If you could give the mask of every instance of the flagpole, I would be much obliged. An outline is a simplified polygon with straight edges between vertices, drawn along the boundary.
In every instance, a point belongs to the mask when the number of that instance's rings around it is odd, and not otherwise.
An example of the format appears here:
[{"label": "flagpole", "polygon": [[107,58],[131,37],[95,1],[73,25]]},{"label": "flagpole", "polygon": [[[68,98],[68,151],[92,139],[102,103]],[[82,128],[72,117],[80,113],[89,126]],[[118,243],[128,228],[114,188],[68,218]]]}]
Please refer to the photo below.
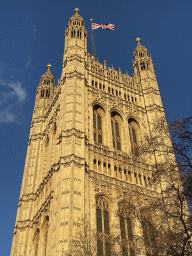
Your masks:
[{"label": "flagpole", "polygon": [[91,23],[91,54],[92,58],[94,58],[93,47],[93,36],[92,25],[93,19],[90,19]]}]

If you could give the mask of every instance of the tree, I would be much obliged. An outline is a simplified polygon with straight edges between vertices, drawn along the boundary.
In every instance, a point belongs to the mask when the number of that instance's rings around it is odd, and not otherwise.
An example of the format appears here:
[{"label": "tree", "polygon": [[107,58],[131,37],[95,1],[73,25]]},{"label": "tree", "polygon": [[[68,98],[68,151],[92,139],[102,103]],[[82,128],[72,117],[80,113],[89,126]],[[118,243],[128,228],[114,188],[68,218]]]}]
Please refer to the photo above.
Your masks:
[{"label": "tree", "polygon": [[[138,148],[139,156],[135,156],[135,161],[133,156],[133,162],[140,160],[148,164],[150,161],[149,168],[152,176],[148,185],[154,187],[159,193],[159,197],[146,197],[146,202],[142,205],[145,207],[140,207],[140,194],[135,191],[129,192],[129,197],[133,198],[134,204],[130,203],[127,207],[132,217],[133,223],[140,222],[142,231],[140,235],[136,233],[132,235],[136,245],[135,255],[142,253],[143,247],[147,256],[157,255],[160,256],[187,256],[192,255],[192,221],[190,213],[192,209],[192,190],[191,186],[192,182],[192,117],[180,121],[168,122],[163,116],[156,121],[152,123],[152,128],[149,135],[145,135],[143,140]],[[71,242],[68,252],[64,255],[75,255],[80,256],[97,254],[97,243],[98,233],[93,229],[88,221],[82,219],[79,226],[74,234],[74,238]],[[118,230],[114,233],[110,232],[111,256],[120,255],[123,251],[121,250],[128,241],[122,237],[119,224],[110,230]],[[120,212],[117,212],[116,214],[120,224]],[[125,201],[129,202],[128,197]]]},{"label": "tree", "polygon": [[145,137],[139,148],[140,157],[149,161],[152,174],[151,184],[158,189],[160,189],[162,197],[151,200],[151,201],[148,207],[150,214],[154,213],[157,217],[156,228],[155,226],[156,242],[153,251],[158,255],[172,255],[177,256],[192,255],[192,221],[191,216],[188,212],[192,210],[192,190],[191,186],[192,182],[192,117],[184,119],[180,121],[168,122],[165,117],[161,117],[156,121],[151,124],[153,128],[151,130],[149,135],[145,135]]},{"label": "tree", "polygon": [[95,255],[97,248],[97,234],[95,230],[95,229],[92,228],[90,223],[86,220],[82,218],[78,220],[78,225],[75,232],[74,231],[74,235],[69,247],[68,251],[66,252],[65,253],[66,256],[70,256],[74,255],[79,256],[90,256]]},{"label": "tree", "polygon": [[[74,256],[72,255],[79,256],[90,256],[97,255],[98,245],[97,243],[98,239],[98,235],[97,231],[93,228],[91,226],[90,222],[84,218],[79,218],[78,221],[78,225],[74,233],[73,238],[68,249],[64,254],[66,256]],[[116,233],[111,233],[107,236],[110,246],[109,251],[111,252],[107,252],[112,256],[118,256],[119,254],[118,248],[115,247],[119,244],[120,236],[115,232]],[[117,228],[114,229],[117,230]]]}]

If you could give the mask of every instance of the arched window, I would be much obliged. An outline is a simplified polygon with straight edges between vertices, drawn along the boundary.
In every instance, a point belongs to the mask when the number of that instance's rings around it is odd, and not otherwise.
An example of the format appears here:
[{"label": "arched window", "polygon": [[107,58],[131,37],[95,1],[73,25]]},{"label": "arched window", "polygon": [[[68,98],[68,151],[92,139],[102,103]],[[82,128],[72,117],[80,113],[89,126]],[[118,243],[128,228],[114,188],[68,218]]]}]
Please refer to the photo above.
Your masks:
[{"label": "arched window", "polygon": [[49,97],[50,95],[50,90],[46,90],[46,97]]},{"label": "arched window", "polygon": [[151,218],[152,220],[151,216],[148,215],[144,213],[141,213],[141,221],[143,232],[144,244],[145,242],[146,255],[150,256],[151,255],[153,254],[153,249],[155,246],[155,239],[156,241],[155,233],[156,235],[155,227],[152,223]]},{"label": "arched window", "polygon": [[145,69],[145,62],[141,62],[140,64],[141,68],[141,70]]},{"label": "arched window", "polygon": [[45,93],[44,89],[42,90],[41,91],[41,97],[44,97],[44,91]]},{"label": "arched window", "polygon": [[109,203],[107,199],[103,197],[98,197],[96,200],[96,222],[98,235],[97,242],[97,255],[100,256],[111,256],[111,249],[110,238],[109,233],[110,235],[109,218]]},{"label": "arched window", "polygon": [[131,148],[132,154],[136,155],[134,156],[139,156],[138,145],[138,137],[139,129],[138,124],[135,120],[131,118],[131,119],[128,120],[129,132],[130,138]]},{"label": "arched window", "polygon": [[121,150],[121,146],[120,131],[120,119],[118,115],[117,114],[113,114],[111,118],[111,122],[112,134],[113,144],[113,148],[118,149],[116,150]]},{"label": "arched window", "polygon": [[94,142],[96,142],[100,144],[102,144],[102,118],[101,113],[99,109],[94,109],[93,114],[93,126],[94,138]]},{"label": "arched window", "polygon": [[79,37],[79,31],[77,31],[77,37]]},{"label": "arched window", "polygon": [[133,242],[135,242],[134,235],[133,237],[132,215],[133,207],[131,207],[127,204],[126,203],[122,203],[120,204],[119,205],[119,211],[118,211],[120,227],[121,235],[122,254],[124,256],[129,256],[127,255],[135,256],[135,252],[133,248],[132,247]]},{"label": "arched window", "polygon": [[[132,244],[134,241],[133,231],[132,222],[131,210],[127,204],[125,203],[121,203],[119,206],[119,213],[118,211],[119,218],[121,235],[122,245],[122,255],[125,256],[132,255],[130,256],[135,256],[135,252],[133,248],[132,249]],[[128,255],[128,251],[130,252]]]},{"label": "arched window", "polygon": [[73,38],[73,31],[71,31],[71,38]]}]

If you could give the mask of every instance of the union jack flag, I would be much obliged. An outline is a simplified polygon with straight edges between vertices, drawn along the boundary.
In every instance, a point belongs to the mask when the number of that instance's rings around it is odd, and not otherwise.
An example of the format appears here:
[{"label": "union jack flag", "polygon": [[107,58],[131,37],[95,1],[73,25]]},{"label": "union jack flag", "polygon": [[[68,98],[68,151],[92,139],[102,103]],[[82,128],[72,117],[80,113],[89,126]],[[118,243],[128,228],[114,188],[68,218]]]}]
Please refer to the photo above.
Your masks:
[{"label": "union jack flag", "polygon": [[100,24],[92,23],[92,29],[96,29],[100,28],[105,29],[109,29],[114,30],[115,29],[114,24]]}]

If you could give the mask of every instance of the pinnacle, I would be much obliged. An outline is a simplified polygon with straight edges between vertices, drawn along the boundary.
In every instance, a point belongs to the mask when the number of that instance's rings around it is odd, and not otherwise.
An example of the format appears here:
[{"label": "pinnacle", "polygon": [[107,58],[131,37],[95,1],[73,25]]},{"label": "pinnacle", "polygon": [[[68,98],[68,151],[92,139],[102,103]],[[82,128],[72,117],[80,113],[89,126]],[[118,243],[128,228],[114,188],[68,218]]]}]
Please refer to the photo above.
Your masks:
[{"label": "pinnacle", "polygon": [[140,45],[141,39],[137,37],[136,40],[137,44]]},{"label": "pinnacle", "polygon": [[52,67],[50,63],[47,65],[47,71],[50,72],[50,70]]},{"label": "pinnacle", "polygon": [[76,12],[74,13],[78,15],[80,10],[77,8],[76,7],[74,11]]}]

